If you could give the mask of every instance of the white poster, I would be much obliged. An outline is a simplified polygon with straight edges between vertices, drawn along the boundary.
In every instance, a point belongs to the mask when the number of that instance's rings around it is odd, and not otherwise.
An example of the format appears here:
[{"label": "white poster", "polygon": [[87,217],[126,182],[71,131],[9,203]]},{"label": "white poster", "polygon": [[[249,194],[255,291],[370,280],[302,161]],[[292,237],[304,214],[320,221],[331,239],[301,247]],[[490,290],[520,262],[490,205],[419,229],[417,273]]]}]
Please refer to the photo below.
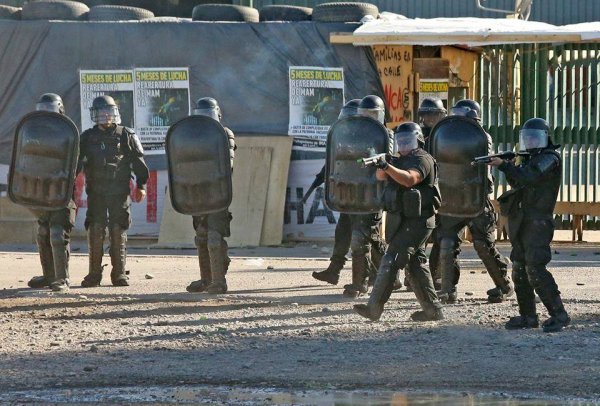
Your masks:
[{"label": "white poster", "polygon": [[190,114],[189,75],[188,68],[137,68],[135,72],[135,110],[136,124],[135,128],[146,154],[164,154],[164,147],[166,134],[170,125]]},{"label": "white poster", "polygon": [[131,128],[135,128],[134,97],[134,75],[132,70],[80,70],[80,84],[81,128],[82,131],[91,128],[95,124],[91,121],[90,110],[92,102],[96,97],[105,95],[112,96],[118,106],[121,117],[121,124]]},{"label": "white poster", "polygon": [[289,122],[289,135],[294,137],[288,180],[284,220],[284,236],[288,239],[333,239],[338,213],[333,212],[325,205],[324,184],[320,184],[305,201],[301,201],[325,163],[325,153],[327,133],[331,125],[335,122],[344,103],[344,81],[342,68],[304,67],[289,67],[289,85],[290,89],[289,100],[290,115]]}]

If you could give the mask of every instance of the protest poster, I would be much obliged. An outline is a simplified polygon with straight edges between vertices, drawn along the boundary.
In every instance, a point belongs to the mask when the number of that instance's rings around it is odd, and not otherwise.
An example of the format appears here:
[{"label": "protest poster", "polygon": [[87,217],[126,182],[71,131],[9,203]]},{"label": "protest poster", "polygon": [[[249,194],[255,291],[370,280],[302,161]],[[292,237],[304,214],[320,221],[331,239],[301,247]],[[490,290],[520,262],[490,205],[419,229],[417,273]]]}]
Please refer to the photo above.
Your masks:
[{"label": "protest poster", "polygon": [[284,236],[288,239],[307,239],[332,238],[338,213],[334,213],[325,205],[324,184],[319,185],[305,202],[302,198],[325,163],[325,150],[328,130],[337,119],[344,102],[344,79],[343,68],[325,67],[289,67],[289,129],[288,134],[294,137],[286,194],[286,201],[284,219]]},{"label": "protest poster", "polygon": [[136,131],[147,155],[156,154],[164,154],[164,147],[166,134],[170,125],[190,114],[189,75],[188,68],[137,68],[135,72],[135,99]]}]

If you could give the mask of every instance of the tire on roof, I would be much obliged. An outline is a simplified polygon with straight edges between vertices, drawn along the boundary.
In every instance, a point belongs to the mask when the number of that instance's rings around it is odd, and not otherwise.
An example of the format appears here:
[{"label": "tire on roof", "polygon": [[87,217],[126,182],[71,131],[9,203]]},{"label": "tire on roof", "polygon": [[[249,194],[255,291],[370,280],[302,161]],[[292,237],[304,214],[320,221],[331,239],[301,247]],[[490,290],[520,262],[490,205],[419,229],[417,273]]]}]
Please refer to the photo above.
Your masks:
[{"label": "tire on roof", "polygon": [[113,21],[136,20],[142,20],[154,17],[154,13],[146,9],[136,7],[113,5],[99,5],[91,8],[88,15],[88,20],[93,21]]},{"label": "tire on roof", "polygon": [[250,22],[259,22],[259,14],[257,9],[244,6],[221,4],[204,4],[195,6],[192,12],[192,21],[227,21]]},{"label": "tire on roof", "polygon": [[8,6],[4,5],[0,5],[0,19],[7,20],[20,20],[21,18],[21,8],[17,7]]},{"label": "tire on roof", "polygon": [[269,6],[265,6],[260,9],[260,21],[304,21],[311,20],[312,12],[312,8],[282,5],[271,5]]},{"label": "tire on roof", "polygon": [[86,4],[80,2],[65,0],[44,0],[42,1],[36,1],[27,3],[23,5],[22,14],[22,20],[83,20],[87,19],[87,14],[90,10]]},{"label": "tire on roof", "polygon": [[327,22],[359,22],[364,17],[368,15],[378,18],[379,12],[378,8],[375,4],[365,3],[339,2],[337,3],[326,3],[320,4],[314,7],[312,17],[312,21]]}]

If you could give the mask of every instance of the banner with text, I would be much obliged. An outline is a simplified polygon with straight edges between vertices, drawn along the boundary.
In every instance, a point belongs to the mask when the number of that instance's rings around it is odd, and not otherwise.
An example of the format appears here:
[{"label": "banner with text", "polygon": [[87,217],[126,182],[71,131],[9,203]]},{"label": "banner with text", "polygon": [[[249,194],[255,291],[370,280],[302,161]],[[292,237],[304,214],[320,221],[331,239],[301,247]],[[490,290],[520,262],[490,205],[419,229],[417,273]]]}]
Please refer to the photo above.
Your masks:
[{"label": "banner with text", "polygon": [[284,233],[287,239],[310,239],[333,238],[337,214],[325,206],[324,184],[318,185],[306,200],[302,199],[325,163],[325,153],[327,133],[331,125],[335,122],[344,103],[344,81],[343,68],[305,67],[289,67],[289,135],[294,137],[288,180],[284,221]]}]

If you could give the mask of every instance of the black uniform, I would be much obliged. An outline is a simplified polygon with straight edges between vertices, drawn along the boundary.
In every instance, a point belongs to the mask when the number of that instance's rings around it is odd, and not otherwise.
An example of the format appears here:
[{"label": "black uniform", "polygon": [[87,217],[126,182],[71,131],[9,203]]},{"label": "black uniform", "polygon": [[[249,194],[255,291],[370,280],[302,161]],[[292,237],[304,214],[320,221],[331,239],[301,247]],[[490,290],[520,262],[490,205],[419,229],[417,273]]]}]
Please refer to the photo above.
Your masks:
[{"label": "black uniform", "polygon": [[[210,293],[223,293],[227,291],[225,276],[227,272],[230,261],[228,254],[228,246],[224,237],[230,237],[230,224],[232,216],[228,209],[217,212],[198,216],[192,216],[194,230],[196,231],[195,242],[197,249],[200,269],[201,279],[193,282],[186,288],[190,292],[200,292],[207,291]],[[228,128],[224,127],[229,139],[230,163],[232,169],[236,146],[234,133]]]},{"label": "black uniform", "polygon": [[102,277],[102,259],[105,230],[108,225],[110,241],[110,254],[112,266],[111,279],[113,284],[118,285],[126,284],[127,278],[125,269],[127,230],[130,224],[130,182],[134,173],[137,187],[143,190],[150,174],[143,158],[143,150],[138,138],[132,130],[126,127],[113,125],[104,131],[97,125],[81,134],[79,161],[86,175],[86,192],[88,196],[88,206],[85,222],[85,226],[88,231],[89,255],[89,273],[81,284],[85,286],[98,286]]},{"label": "black uniform", "polygon": [[[570,322],[560,298],[560,293],[553,277],[546,267],[551,259],[550,243],[553,237],[554,228],[553,213],[561,181],[561,159],[554,146],[533,151],[529,157],[522,158],[521,164],[517,166],[509,162],[502,163],[498,169],[504,172],[509,183],[513,189],[499,199],[508,212],[509,220],[509,235],[512,246],[511,259],[513,263],[513,276],[520,314],[537,322],[536,308],[534,290],[538,295],[552,318],[559,317],[563,326]],[[522,324],[517,325],[524,320],[517,320],[516,327],[526,327]],[[511,328],[510,323],[506,327]]]},{"label": "black uniform", "polygon": [[398,269],[405,268],[410,278],[413,290],[424,311],[413,314],[413,319],[418,320],[442,318],[441,305],[437,297],[430,271],[426,268],[425,244],[435,225],[435,212],[441,201],[437,189],[437,179],[436,166],[432,157],[420,147],[408,156],[392,157],[389,164],[399,169],[418,171],[423,178],[422,182],[409,189],[402,186],[389,178],[384,191],[385,208],[387,212],[386,229],[386,240],[389,245],[379,268],[375,284],[367,305],[354,305],[356,311],[361,315],[373,320],[379,319],[384,305],[390,297]]},{"label": "black uniform", "polygon": [[[442,277],[442,286],[440,298],[444,301],[452,302],[456,301],[456,288],[460,275],[460,266],[458,260],[462,240],[458,235],[464,227],[468,227],[473,239],[473,245],[479,257],[482,261],[494,283],[496,288],[488,290],[488,299],[492,302],[498,302],[503,300],[504,296],[512,294],[512,285],[508,275],[508,260],[500,254],[495,245],[495,236],[497,216],[491,201],[487,197],[485,210],[475,218],[461,218],[439,215],[439,226],[436,231],[439,248],[439,254],[438,267]],[[487,192],[492,193],[493,178],[488,174],[490,188]],[[488,133],[488,150],[491,154],[492,144],[491,138]]]}]

